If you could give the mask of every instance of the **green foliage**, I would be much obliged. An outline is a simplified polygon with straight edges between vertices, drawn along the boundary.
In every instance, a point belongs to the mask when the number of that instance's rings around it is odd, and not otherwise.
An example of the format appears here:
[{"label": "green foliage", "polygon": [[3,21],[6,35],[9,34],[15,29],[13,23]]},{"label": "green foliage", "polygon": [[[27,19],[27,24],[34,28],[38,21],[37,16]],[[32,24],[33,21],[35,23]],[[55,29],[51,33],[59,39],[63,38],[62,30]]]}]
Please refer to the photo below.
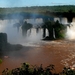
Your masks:
[{"label": "green foliage", "polygon": [[75,75],[75,68],[73,71],[70,67],[68,68],[64,67],[62,73],[61,71],[60,75]]},{"label": "green foliage", "polygon": [[59,21],[54,22],[52,21],[45,21],[42,27],[44,29],[44,32],[43,33],[45,37],[45,33],[46,31],[45,30],[48,29],[48,31],[49,35],[47,39],[53,40],[54,39],[54,35],[53,37],[54,34],[53,33],[53,28],[54,30],[56,39],[60,39],[64,38],[64,34],[65,36],[64,32],[65,30],[65,26],[59,23]]},{"label": "green foliage", "polygon": [[0,59],[0,65],[2,63],[2,59]]},{"label": "green foliage", "polygon": [[75,11],[75,6],[73,5],[64,5],[60,6],[39,6],[25,7],[21,7],[7,8],[0,8],[0,14],[8,14],[12,13],[10,14],[15,13],[27,12],[34,13],[40,13],[44,14],[48,11],[51,12],[68,12],[69,10],[73,10],[74,13]]},{"label": "green foliage", "polygon": [[54,27],[56,39],[57,37],[59,39],[60,38],[64,38],[64,34],[65,26],[59,23],[59,21],[56,21],[53,27]]},{"label": "green foliage", "polygon": [[60,73],[56,73],[55,66],[52,64],[51,64],[48,66],[44,68],[43,69],[42,64],[39,66],[34,65],[34,66],[27,63],[22,63],[21,67],[10,70],[7,68],[4,70],[3,69],[2,75],[75,75],[75,69],[71,69],[69,66],[68,68],[64,67],[62,71]]},{"label": "green foliage", "polygon": [[28,23],[25,21],[22,26],[21,29],[22,27],[22,35],[25,36],[27,35],[27,30],[32,28],[32,24]]},{"label": "green foliage", "polygon": [[2,75],[51,75],[55,74],[55,69],[53,64],[52,66],[52,64],[48,66],[45,68],[42,67],[42,63],[40,66],[35,66],[37,65],[33,66],[34,65],[31,66],[27,63],[23,63],[21,67],[10,70],[12,71],[8,70],[8,69],[7,67],[4,71],[3,69]]}]

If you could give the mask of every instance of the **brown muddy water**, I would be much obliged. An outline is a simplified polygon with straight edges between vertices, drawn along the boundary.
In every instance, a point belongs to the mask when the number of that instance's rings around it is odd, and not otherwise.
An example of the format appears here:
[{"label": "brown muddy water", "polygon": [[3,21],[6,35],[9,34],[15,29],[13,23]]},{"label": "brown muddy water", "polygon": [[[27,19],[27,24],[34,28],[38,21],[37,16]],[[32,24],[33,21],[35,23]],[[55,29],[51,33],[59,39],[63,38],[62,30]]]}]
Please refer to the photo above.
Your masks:
[{"label": "brown muddy water", "polygon": [[32,65],[36,65],[40,66],[40,64],[43,64],[43,67],[45,67],[49,65],[50,64],[54,64],[55,66],[56,72],[60,72],[63,68],[65,66],[73,66],[75,63],[75,42],[73,41],[58,40],[56,41],[42,41],[34,43],[30,42],[31,43],[25,44],[25,46],[20,50],[14,50],[10,52],[7,52],[7,51],[4,53],[0,55],[0,57],[2,60],[3,61],[1,65],[0,63],[0,74],[5,68],[9,68],[10,70],[14,68],[22,66],[21,65],[21,63],[26,62],[31,64]]}]

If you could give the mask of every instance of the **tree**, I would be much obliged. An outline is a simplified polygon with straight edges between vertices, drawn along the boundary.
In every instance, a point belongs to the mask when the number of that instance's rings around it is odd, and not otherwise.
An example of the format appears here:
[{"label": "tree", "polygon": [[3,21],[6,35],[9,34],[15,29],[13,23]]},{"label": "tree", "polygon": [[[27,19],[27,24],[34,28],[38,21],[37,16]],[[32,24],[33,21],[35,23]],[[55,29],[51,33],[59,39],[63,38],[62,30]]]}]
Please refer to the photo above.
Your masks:
[{"label": "tree", "polygon": [[54,39],[53,34],[53,23],[52,25],[51,21],[48,21],[44,22],[44,23],[42,27],[43,29],[43,37],[45,37],[46,33],[46,27],[48,30],[49,35],[48,38],[50,39]]},{"label": "tree", "polygon": [[27,35],[27,30],[31,29],[32,28],[32,24],[28,23],[25,21],[22,26],[22,35],[25,36]]},{"label": "tree", "polygon": [[[48,30],[49,35],[47,39],[51,40],[54,39],[54,34],[56,39],[63,38],[64,36],[63,35],[63,31],[65,28],[65,26],[59,23],[59,21],[54,22],[52,21],[48,21],[44,22],[44,23],[42,27],[43,29],[43,37],[47,37],[45,36],[46,34],[46,27]],[[54,28],[54,32],[53,31]],[[53,33],[55,32],[55,34]]]},{"label": "tree", "polygon": [[55,33],[56,40],[57,39],[65,37],[63,35],[63,31],[65,28],[65,26],[59,23],[58,19],[53,26]]},{"label": "tree", "polygon": [[15,27],[16,27],[18,32],[19,32],[19,27],[22,25],[20,23],[16,23],[12,26]]}]

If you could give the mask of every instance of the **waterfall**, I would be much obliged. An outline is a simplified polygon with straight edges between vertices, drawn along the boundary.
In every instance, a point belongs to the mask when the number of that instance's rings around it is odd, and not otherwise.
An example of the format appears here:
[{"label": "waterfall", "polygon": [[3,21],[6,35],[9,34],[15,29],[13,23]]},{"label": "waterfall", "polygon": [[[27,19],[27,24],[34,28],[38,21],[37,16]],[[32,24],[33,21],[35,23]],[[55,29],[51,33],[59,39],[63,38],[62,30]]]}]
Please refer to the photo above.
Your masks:
[{"label": "waterfall", "polygon": [[63,17],[64,18],[60,18],[56,17],[57,18],[54,18],[55,23],[58,19],[59,23],[63,24],[67,24],[67,18]]},{"label": "waterfall", "polygon": [[[19,21],[18,19],[5,20],[4,18],[4,20],[0,20],[0,32],[5,33],[7,33],[8,38],[8,42],[12,44],[21,44],[23,41],[23,43],[27,41],[35,41],[33,40],[38,41],[39,40],[40,41],[42,39],[43,31],[40,27],[38,33],[36,32],[36,28],[33,28],[30,30],[30,28],[27,32],[27,36],[25,37],[22,36],[22,30],[20,26],[19,31],[18,33],[17,28],[16,26],[14,29],[13,25],[20,22]],[[26,22],[33,24],[33,27],[38,26],[36,25],[41,25],[42,21],[43,22],[42,18],[38,19],[34,19],[36,20],[32,19],[24,19],[24,21],[28,21]],[[30,34],[30,32],[31,32],[31,33]]]},{"label": "waterfall", "polygon": [[68,25],[67,27],[66,34],[65,38],[69,40],[75,40],[75,22],[73,22],[70,24],[70,28]]},{"label": "waterfall", "polygon": [[55,31],[53,27],[53,37],[56,38],[55,35]]},{"label": "waterfall", "polygon": [[[37,28],[32,28],[28,30],[27,33],[27,39],[35,41],[43,39],[42,38],[43,32],[42,28],[39,28],[38,31],[38,33],[36,29]],[[30,31],[31,29],[31,33]],[[29,34],[30,34],[30,35],[29,36]]]}]

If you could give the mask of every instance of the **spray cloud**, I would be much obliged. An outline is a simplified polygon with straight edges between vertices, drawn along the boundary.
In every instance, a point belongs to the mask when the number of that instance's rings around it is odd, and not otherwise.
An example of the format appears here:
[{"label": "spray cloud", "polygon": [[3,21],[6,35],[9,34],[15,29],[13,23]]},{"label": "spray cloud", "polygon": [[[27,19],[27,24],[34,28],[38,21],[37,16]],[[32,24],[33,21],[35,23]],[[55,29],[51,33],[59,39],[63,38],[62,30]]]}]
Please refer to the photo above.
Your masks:
[{"label": "spray cloud", "polygon": [[67,26],[66,38],[65,36],[65,38],[69,40],[75,40],[75,22],[72,22],[70,25],[70,27]]}]

